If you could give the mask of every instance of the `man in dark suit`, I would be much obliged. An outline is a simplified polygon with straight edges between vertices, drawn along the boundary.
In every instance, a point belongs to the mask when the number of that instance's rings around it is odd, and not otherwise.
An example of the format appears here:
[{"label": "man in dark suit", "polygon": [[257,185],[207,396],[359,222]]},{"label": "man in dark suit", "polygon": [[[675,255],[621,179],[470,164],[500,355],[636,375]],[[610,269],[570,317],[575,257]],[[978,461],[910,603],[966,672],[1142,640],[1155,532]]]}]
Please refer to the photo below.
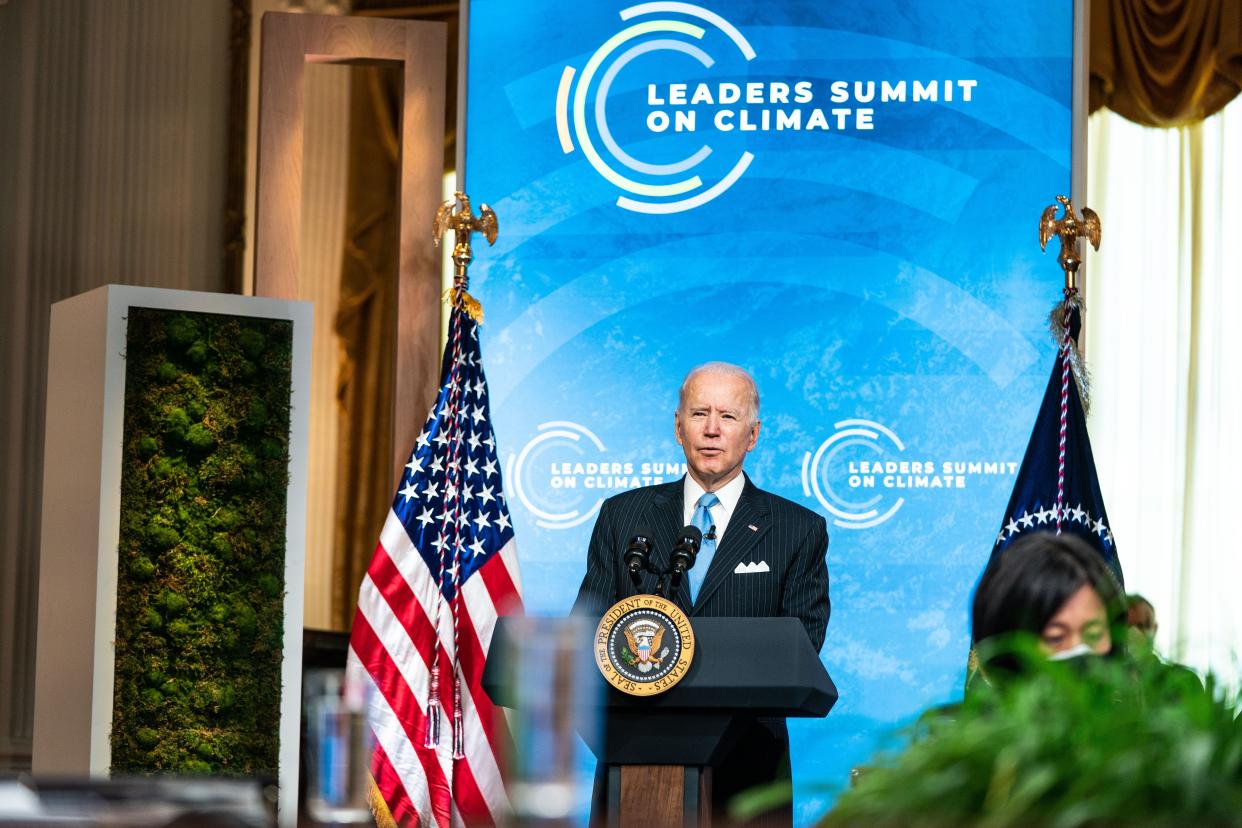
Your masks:
[{"label": "man in dark suit", "polygon": [[[680,527],[694,523],[705,530],[699,558],[672,599],[690,616],[798,617],[817,651],[822,646],[830,610],[826,561],[827,533],[824,518],[795,503],[757,488],[741,470],[746,455],[756,444],[760,428],[758,391],[753,379],[743,368],[725,363],[708,363],[689,372],[681,387],[674,431],[687,459],[688,475],[675,482],[626,491],[603,502],[588,549],[587,569],[573,611],[599,617],[617,600],[656,589],[656,577],[647,573],[640,589],[634,587],[621,555],[636,530],[643,527],[653,534],[652,564],[664,570]],[[713,810],[720,824],[725,824],[724,807],[730,797],[748,788],[789,778],[788,738],[784,720],[756,719],[734,751],[713,769]],[[763,824],[789,824],[792,818],[789,804],[764,816]]]}]

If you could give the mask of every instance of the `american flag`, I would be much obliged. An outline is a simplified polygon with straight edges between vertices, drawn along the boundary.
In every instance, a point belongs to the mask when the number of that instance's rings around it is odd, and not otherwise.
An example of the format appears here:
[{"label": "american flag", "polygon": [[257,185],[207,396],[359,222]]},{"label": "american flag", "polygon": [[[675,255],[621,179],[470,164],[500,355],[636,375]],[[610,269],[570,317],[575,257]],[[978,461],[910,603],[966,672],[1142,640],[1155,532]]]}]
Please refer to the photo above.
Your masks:
[{"label": "american flag", "polygon": [[1065,301],[1054,310],[1054,326],[1058,329],[1059,349],[1003,521],[992,551],[993,559],[1024,533],[1038,531],[1076,534],[1097,550],[1120,583],[1124,583],[1116,546],[1103,501],[1086,425],[1086,415],[1078,382],[1070,365],[1077,359],[1076,345],[1081,323],[1081,310],[1076,291],[1070,290]]},{"label": "american flag", "polygon": [[510,738],[505,722],[481,688],[481,678],[497,616],[521,613],[521,590],[513,531],[503,493],[476,322],[454,307],[442,365],[440,386],[435,404],[411,454],[363,583],[351,633],[346,690],[367,699],[367,718],[375,737],[372,802],[379,824],[436,826],[493,825],[509,810],[500,766]]}]

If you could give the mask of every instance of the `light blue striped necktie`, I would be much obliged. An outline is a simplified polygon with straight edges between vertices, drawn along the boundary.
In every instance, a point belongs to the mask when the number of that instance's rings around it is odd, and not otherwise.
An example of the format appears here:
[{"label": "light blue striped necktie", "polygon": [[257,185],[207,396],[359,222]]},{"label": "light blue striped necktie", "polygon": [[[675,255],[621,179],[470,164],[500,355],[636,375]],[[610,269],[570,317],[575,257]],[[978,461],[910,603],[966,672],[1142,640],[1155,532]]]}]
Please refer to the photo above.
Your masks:
[{"label": "light blue striped necktie", "polygon": [[715,537],[708,537],[714,524],[709,508],[721,503],[716,494],[708,492],[702,495],[697,502],[691,521],[692,525],[701,530],[704,535],[694,567],[688,572],[691,604],[696,600],[699,589],[704,581],[716,549]]}]

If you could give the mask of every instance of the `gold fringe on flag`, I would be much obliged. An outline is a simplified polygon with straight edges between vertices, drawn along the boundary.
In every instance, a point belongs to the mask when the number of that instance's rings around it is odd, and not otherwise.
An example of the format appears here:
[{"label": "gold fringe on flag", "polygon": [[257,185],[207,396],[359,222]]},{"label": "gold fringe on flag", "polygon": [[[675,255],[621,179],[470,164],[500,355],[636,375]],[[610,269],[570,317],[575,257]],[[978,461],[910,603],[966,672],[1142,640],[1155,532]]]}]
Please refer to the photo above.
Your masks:
[{"label": "gold fringe on flag", "polygon": [[484,313],[480,302],[473,297],[464,288],[454,287],[446,290],[442,296],[442,301],[447,305],[461,310],[478,324],[483,324]]},{"label": "gold fringe on flag", "polygon": [[382,795],[373,777],[368,774],[370,785],[368,800],[377,828],[399,828],[396,823],[387,804]]}]

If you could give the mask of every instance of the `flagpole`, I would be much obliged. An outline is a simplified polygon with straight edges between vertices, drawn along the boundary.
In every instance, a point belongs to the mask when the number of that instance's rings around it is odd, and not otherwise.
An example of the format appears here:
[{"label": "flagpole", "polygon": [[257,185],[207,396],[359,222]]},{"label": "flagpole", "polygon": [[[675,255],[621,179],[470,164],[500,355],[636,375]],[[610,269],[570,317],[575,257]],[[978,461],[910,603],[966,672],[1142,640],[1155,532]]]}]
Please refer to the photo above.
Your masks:
[{"label": "flagpole", "polygon": [[467,192],[466,159],[467,140],[466,129],[468,106],[468,55],[470,8],[470,0],[460,0],[458,23],[458,45],[455,141],[456,191]]},{"label": "flagpole", "polygon": [[1090,0],[1073,0],[1073,44],[1071,110],[1071,175],[1070,188],[1072,196],[1085,204],[1089,195],[1087,191],[1087,122],[1089,105],[1090,67]]}]

